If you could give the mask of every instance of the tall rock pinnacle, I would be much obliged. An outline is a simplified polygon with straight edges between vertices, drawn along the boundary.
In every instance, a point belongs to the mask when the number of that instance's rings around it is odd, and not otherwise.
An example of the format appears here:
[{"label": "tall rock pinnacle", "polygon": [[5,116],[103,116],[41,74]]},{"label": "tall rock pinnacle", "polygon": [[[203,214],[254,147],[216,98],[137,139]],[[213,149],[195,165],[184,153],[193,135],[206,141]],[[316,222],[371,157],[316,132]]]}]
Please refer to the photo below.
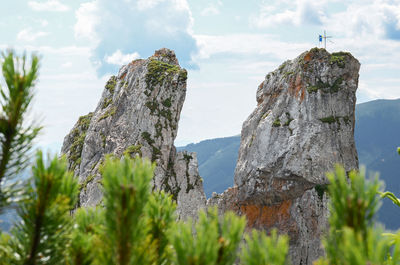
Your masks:
[{"label": "tall rock pinnacle", "polygon": [[176,136],[180,114],[185,98],[187,73],[185,69],[181,69],[174,52],[165,48],[156,51],[154,55],[146,60],[136,60],[122,67],[117,76],[113,76],[108,80],[99,103],[94,112],[80,118],[71,131],[64,139],[62,151],[67,156],[70,168],[79,178],[81,184],[80,199],[80,206],[91,206],[99,204],[102,199],[99,168],[107,153],[120,158],[123,154],[138,155],[149,158],[157,164],[153,181],[153,188],[162,189],[171,193],[178,204],[178,212],[182,218],[196,215],[198,209],[205,205],[205,197],[201,181],[197,168],[197,159],[195,154],[185,152],[177,154],[173,144]]},{"label": "tall rock pinnacle", "polygon": [[325,173],[333,170],[336,163],[342,164],[347,171],[358,168],[358,159],[354,139],[355,106],[360,64],[351,54],[342,52],[329,54],[326,50],[314,48],[302,54],[294,60],[285,62],[276,70],[268,74],[257,90],[257,107],[243,124],[239,154],[234,179],[235,187],[229,189],[222,194],[215,196],[208,201],[208,205],[217,205],[221,211],[232,210],[247,217],[249,227],[264,230],[276,228],[282,233],[287,233],[290,238],[290,254],[293,264],[310,264],[323,253],[320,238],[327,225],[327,198],[324,192],[328,183]]}]

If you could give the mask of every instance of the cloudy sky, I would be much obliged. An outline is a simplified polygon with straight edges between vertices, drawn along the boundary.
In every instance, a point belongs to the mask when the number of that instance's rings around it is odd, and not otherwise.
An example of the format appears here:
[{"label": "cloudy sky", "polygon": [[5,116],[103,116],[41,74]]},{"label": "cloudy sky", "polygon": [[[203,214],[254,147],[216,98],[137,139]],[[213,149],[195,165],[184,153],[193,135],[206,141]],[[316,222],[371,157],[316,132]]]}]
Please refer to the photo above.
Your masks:
[{"label": "cloudy sky", "polygon": [[255,96],[257,87],[268,72],[274,70],[285,60],[294,58],[302,52],[318,45],[318,35],[325,30],[333,37],[328,44],[328,51],[350,51],[361,63],[358,97],[358,103],[380,98],[400,98],[400,0],[355,0],[351,1],[303,0],[260,1],[252,0],[150,0],[14,0],[3,2],[0,11],[0,50],[12,48],[18,51],[35,51],[42,56],[40,78],[36,88],[36,98],[32,112],[42,121],[45,130],[40,139],[40,145],[55,149],[61,145],[64,137],[79,117],[95,109],[108,76],[117,72],[120,66],[138,58],[148,58],[157,49],[164,47],[174,49],[182,66],[189,70],[187,95],[181,118],[176,145],[181,145],[205,139],[239,134],[243,122],[256,105]]}]

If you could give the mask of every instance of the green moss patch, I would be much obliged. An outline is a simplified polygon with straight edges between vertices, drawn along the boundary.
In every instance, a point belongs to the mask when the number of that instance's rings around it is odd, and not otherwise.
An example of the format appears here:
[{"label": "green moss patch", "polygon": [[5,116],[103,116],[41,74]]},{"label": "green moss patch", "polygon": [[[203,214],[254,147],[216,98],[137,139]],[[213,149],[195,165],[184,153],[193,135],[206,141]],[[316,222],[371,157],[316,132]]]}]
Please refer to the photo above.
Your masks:
[{"label": "green moss patch", "polygon": [[114,93],[116,84],[117,84],[117,80],[116,76],[111,76],[109,80],[107,82],[105,88],[112,94]]},{"label": "green moss patch", "polygon": [[309,86],[308,85],[307,90],[309,93],[314,93],[318,91],[318,87],[316,86]]},{"label": "green moss patch", "polygon": [[167,107],[168,108],[172,106],[172,103],[171,98],[168,98],[163,101],[162,102],[163,106]]},{"label": "green moss patch", "polygon": [[344,78],[340,77],[333,82],[333,84],[326,83],[320,80],[320,79],[317,81],[315,85],[308,85],[307,90],[310,93],[315,93],[319,90],[321,90],[326,93],[336,93],[340,90],[340,86],[342,83]]},{"label": "green moss patch", "polygon": [[137,153],[140,156],[142,156],[142,152],[141,151],[142,145],[138,144],[140,145],[132,145],[126,148],[123,154],[125,155],[129,155],[130,157],[134,157]]},{"label": "green moss patch", "polygon": [[178,82],[185,82],[187,79],[187,71],[185,69],[181,69],[183,70],[180,70],[178,78]]},{"label": "green moss patch", "polygon": [[141,137],[142,135],[142,137],[149,145],[153,145],[155,142],[151,137],[150,133],[146,132],[142,132]]},{"label": "green moss patch", "polygon": [[82,116],[79,117],[78,122],[78,126],[79,126],[81,130],[85,131],[89,128],[90,122],[93,116],[93,112],[90,112],[89,114]]},{"label": "green moss patch", "polygon": [[71,132],[72,142],[72,143],[69,150],[68,159],[70,162],[71,168],[72,170],[79,166],[81,162],[81,155],[87,130],[88,130],[90,123],[91,120],[93,116],[92,112],[84,116],[81,116],[78,120],[76,128]]},{"label": "green moss patch", "polygon": [[323,199],[324,192],[325,193],[328,189],[328,184],[318,184],[314,186],[314,188],[318,195],[321,200]]},{"label": "green moss patch", "polygon": [[346,116],[330,116],[322,118],[319,120],[325,123],[331,124],[332,123],[338,123],[340,126],[340,119],[342,119],[345,124],[348,125],[350,124],[350,117]]},{"label": "green moss patch", "polygon": [[289,126],[291,122],[292,121],[295,119],[291,118],[290,113],[286,112],[287,120],[283,125],[285,126]]},{"label": "green moss patch", "polygon": [[85,193],[87,191],[87,187],[88,183],[89,183],[94,180],[95,176],[93,175],[89,175],[83,182],[79,184],[79,190],[81,191],[83,189]]},{"label": "green moss patch", "polygon": [[339,117],[332,116],[328,116],[328,117],[321,118],[320,121],[324,122],[322,123],[327,123],[331,124],[332,123],[339,122]]},{"label": "green moss patch", "polygon": [[281,123],[279,118],[278,118],[273,122],[272,126],[274,127],[278,127],[281,126]]},{"label": "green moss patch", "polygon": [[100,121],[114,115],[116,112],[116,107],[113,107],[109,109],[101,116],[99,116],[101,117],[97,120]]},{"label": "green moss patch", "polygon": [[345,62],[346,56],[348,56],[351,54],[347,52],[338,52],[336,53],[332,53],[330,59],[330,65],[335,64],[340,68],[344,68],[345,66]]},{"label": "green moss patch", "polygon": [[179,66],[170,64],[153,59],[149,62],[147,67],[148,71],[145,77],[146,83],[149,89],[154,90],[152,88],[158,84],[162,84],[166,78],[170,78],[174,75],[178,73],[180,73],[181,70]]},{"label": "green moss patch", "polygon": [[286,78],[287,77],[290,75],[293,75],[295,73],[292,71],[287,71],[289,72],[285,72],[283,76]]},{"label": "green moss patch", "polygon": [[104,109],[108,107],[112,102],[112,97],[108,97],[104,98],[104,99],[102,103],[102,109]]}]

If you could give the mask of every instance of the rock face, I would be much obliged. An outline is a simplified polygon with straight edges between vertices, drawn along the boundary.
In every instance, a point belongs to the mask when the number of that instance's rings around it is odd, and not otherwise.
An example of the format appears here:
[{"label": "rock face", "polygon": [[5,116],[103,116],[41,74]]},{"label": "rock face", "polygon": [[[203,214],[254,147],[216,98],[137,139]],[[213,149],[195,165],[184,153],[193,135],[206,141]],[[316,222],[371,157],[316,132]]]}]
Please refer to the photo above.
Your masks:
[{"label": "rock face", "polygon": [[156,189],[162,189],[171,193],[178,204],[178,212],[182,218],[195,215],[198,209],[205,206],[205,197],[201,181],[197,168],[197,159],[195,154],[185,152],[177,153],[173,144],[177,133],[178,123],[186,92],[187,71],[180,68],[178,61],[173,51],[166,49],[162,49],[146,60],[138,59],[121,68],[117,76],[113,76],[108,80],[101,98],[94,112],[80,118],[71,131],[64,139],[62,151],[67,156],[70,168],[79,179],[81,186],[79,206],[91,206],[99,204],[103,198],[99,182],[101,178],[99,167],[104,160],[106,153],[119,157],[125,154],[133,156],[138,155],[149,158],[157,164],[152,186]]},{"label": "rock face", "polygon": [[234,180],[235,187],[227,190],[223,194],[214,196],[208,201],[208,205],[217,205],[221,211],[232,210],[247,217],[249,227],[264,230],[276,228],[282,233],[287,233],[290,237],[290,254],[293,264],[310,264],[322,253],[320,237],[327,225],[327,199],[324,192],[328,183],[325,175],[326,171],[333,171],[335,162],[342,164],[347,171],[358,168],[358,159],[354,139],[355,106],[360,64],[351,54],[342,52],[329,54],[326,50],[314,48],[291,61],[286,61],[276,70],[268,74],[259,87],[257,93],[258,106],[243,124],[239,154]]}]

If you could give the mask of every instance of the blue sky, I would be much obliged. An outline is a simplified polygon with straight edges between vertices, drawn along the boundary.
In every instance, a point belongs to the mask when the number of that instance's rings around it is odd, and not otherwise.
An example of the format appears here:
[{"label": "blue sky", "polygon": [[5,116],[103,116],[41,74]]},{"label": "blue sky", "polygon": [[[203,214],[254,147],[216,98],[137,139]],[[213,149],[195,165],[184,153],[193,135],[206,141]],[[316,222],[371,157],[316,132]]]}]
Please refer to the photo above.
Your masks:
[{"label": "blue sky", "polygon": [[40,145],[53,148],[59,147],[66,135],[80,116],[94,110],[108,77],[117,72],[120,66],[136,58],[147,58],[157,49],[163,47],[174,49],[182,66],[189,70],[187,96],[181,117],[176,145],[181,145],[205,139],[239,134],[243,122],[256,106],[255,95],[257,87],[263,80],[266,74],[279,66],[285,60],[294,58],[302,52],[318,45],[318,35],[325,30],[333,37],[327,48],[331,52],[343,50],[351,52],[361,63],[358,97],[358,103],[380,98],[400,98],[400,0],[311,1],[307,0],[258,1],[252,0],[85,0],[15,0],[3,2],[0,12],[0,51],[10,47],[20,51],[37,52],[42,56],[40,78],[36,88],[37,93],[32,112],[38,118],[46,128],[40,139]]}]

